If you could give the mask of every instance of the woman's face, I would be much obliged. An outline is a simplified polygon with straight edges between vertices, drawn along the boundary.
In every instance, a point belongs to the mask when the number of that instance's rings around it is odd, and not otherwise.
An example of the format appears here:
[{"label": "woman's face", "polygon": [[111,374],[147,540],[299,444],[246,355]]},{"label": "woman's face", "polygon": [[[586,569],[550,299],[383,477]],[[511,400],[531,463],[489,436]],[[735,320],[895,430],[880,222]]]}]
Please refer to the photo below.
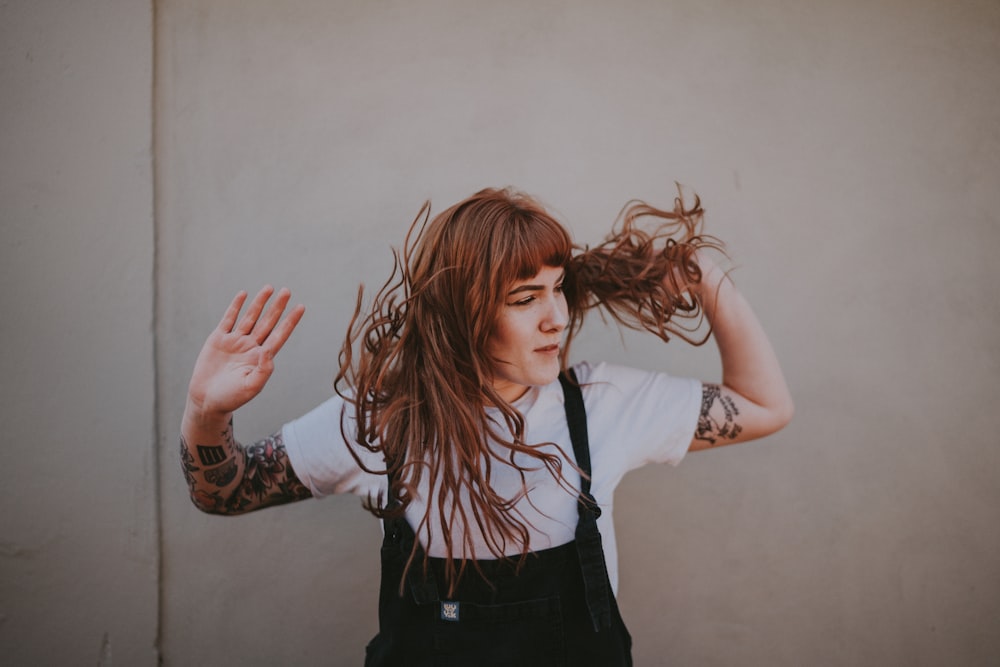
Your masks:
[{"label": "woman's face", "polygon": [[557,378],[560,369],[559,356],[562,334],[568,323],[568,309],[562,286],[565,273],[564,268],[546,266],[530,279],[515,282],[509,288],[496,326],[489,339],[488,350],[494,364],[493,385],[500,395],[510,403],[525,393],[529,387],[549,384]]}]

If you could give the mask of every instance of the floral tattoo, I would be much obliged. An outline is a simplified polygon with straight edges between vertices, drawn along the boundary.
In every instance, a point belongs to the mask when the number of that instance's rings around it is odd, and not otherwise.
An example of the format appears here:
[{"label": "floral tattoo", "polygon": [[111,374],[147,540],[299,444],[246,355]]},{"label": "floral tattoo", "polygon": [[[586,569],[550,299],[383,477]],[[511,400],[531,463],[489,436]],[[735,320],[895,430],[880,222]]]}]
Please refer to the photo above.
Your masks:
[{"label": "floral tattoo", "polygon": [[[216,514],[237,514],[268,506],[282,504],[310,497],[311,493],[298,478],[288,462],[286,450],[280,432],[245,448],[241,448],[232,436],[232,421],[226,430],[221,433],[224,445],[195,445],[201,465],[195,459],[187,442],[181,436],[181,464],[193,503],[203,511]],[[223,496],[223,489],[231,485],[238,475],[240,455],[243,460],[243,475],[235,488]]]}]

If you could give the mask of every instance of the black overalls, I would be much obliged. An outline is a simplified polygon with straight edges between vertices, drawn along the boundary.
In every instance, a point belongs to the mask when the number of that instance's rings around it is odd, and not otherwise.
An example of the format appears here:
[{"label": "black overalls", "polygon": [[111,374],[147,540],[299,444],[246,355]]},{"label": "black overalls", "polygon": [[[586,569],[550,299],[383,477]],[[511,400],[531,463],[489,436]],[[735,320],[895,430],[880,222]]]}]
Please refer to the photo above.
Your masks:
[{"label": "black overalls", "polygon": [[529,554],[519,573],[514,562],[479,560],[489,584],[473,571],[462,577],[452,598],[444,598],[444,559],[430,558],[426,577],[422,567],[423,552],[419,547],[405,584],[403,597],[399,596],[400,582],[416,536],[404,517],[386,520],[381,556],[382,566],[379,612],[380,632],[367,647],[366,667],[466,667],[505,666],[528,667],[608,667],[631,666],[631,642],[611,589],[596,519],[601,512],[590,492],[590,461],[584,405],[579,385],[560,376],[576,463],[583,470],[575,542]]}]

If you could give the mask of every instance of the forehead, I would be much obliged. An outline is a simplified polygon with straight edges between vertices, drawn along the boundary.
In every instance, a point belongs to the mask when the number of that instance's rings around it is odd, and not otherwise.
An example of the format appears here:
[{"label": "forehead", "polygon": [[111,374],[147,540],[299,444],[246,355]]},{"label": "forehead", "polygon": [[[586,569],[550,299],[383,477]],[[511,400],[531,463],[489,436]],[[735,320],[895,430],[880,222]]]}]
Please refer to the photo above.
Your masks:
[{"label": "forehead", "polygon": [[543,266],[535,275],[524,279],[517,279],[513,281],[512,287],[527,285],[549,286],[555,284],[561,280],[565,274],[565,268],[560,266]]}]

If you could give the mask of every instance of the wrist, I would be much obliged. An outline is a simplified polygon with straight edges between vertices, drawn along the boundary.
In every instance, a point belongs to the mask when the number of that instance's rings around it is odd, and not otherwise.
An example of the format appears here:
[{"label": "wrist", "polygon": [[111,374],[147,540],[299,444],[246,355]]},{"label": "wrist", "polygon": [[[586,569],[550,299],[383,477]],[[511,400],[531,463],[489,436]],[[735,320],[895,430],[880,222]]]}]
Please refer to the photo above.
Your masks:
[{"label": "wrist", "polygon": [[726,274],[718,265],[711,261],[699,261],[699,267],[701,270],[701,277],[697,284],[692,286],[692,290],[701,298],[714,297],[718,291],[722,283],[726,278]]},{"label": "wrist", "polygon": [[182,420],[184,425],[199,429],[207,429],[216,430],[219,425],[228,424],[234,414],[230,411],[221,411],[208,408],[188,395]]}]

